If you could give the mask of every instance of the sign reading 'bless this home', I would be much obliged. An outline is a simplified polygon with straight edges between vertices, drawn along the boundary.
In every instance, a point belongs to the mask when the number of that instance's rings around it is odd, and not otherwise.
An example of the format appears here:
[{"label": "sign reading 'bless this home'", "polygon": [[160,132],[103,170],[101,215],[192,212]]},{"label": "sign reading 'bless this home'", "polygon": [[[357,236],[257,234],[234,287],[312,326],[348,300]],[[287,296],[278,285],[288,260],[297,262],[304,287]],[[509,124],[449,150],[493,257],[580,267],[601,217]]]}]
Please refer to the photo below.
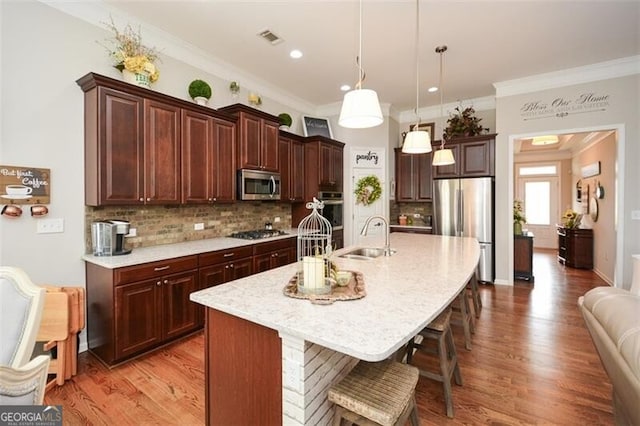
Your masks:
[{"label": "sign reading 'bless this home'", "polygon": [[548,100],[537,100],[526,102],[520,107],[520,115],[525,121],[555,117],[559,118],[563,118],[569,115],[605,111],[609,105],[610,99],[609,95],[588,92],[581,93],[572,98],[566,97],[558,97]]}]

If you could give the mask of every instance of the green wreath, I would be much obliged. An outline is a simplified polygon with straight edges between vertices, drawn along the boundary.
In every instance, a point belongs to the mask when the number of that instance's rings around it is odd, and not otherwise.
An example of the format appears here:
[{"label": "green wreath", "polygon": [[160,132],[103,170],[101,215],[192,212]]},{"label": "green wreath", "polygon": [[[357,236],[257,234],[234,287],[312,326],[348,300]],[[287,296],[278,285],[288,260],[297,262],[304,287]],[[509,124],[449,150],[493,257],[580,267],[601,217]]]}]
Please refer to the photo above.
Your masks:
[{"label": "green wreath", "polygon": [[362,178],[357,182],[355,191],[354,192],[356,196],[356,202],[365,205],[369,205],[379,199],[382,193],[382,188],[379,180],[377,176],[373,175],[369,175]]}]

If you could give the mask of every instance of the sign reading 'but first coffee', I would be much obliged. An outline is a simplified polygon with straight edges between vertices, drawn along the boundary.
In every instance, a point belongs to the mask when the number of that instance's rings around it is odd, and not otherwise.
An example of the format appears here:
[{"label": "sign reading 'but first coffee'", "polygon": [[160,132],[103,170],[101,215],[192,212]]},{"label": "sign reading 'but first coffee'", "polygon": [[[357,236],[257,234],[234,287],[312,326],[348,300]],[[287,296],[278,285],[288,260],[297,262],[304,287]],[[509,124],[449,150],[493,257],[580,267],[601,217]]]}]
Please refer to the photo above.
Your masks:
[{"label": "sign reading 'but first coffee'", "polygon": [[0,165],[0,197],[4,203],[21,204],[50,204],[50,169],[15,166]]}]

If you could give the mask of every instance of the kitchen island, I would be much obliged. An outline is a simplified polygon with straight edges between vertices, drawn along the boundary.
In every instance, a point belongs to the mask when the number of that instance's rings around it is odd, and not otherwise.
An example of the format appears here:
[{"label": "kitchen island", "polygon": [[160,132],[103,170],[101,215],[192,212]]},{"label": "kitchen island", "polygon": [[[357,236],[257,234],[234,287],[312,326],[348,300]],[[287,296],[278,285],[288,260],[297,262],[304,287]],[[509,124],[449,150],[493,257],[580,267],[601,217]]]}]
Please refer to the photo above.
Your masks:
[{"label": "kitchen island", "polygon": [[397,251],[393,256],[364,260],[341,258],[340,254],[350,251],[353,247],[337,251],[332,258],[341,270],[361,271],[364,276],[366,298],[348,301],[338,301],[331,305],[315,305],[306,300],[283,296],[283,289],[296,271],[296,263],[190,294],[191,300],[206,306],[205,380],[206,384],[206,424],[331,424],[334,409],[325,397],[329,386],[344,377],[359,360],[380,361],[392,355],[442,311],[464,287],[476,269],[480,254],[479,244],[476,239],[444,236],[392,233],[390,246]]}]

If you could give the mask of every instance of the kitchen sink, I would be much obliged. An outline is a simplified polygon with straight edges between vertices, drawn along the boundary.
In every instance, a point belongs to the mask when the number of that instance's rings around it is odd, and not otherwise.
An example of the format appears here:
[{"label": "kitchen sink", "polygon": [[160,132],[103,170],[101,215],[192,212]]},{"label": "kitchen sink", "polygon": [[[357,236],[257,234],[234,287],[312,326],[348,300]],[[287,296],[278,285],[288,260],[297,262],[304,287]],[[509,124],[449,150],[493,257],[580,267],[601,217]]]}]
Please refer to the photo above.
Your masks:
[{"label": "kitchen sink", "polygon": [[[380,256],[384,254],[384,248],[357,248],[340,255],[339,257],[345,258],[365,260],[371,260]],[[395,250],[391,250],[391,254],[395,253]]]}]

